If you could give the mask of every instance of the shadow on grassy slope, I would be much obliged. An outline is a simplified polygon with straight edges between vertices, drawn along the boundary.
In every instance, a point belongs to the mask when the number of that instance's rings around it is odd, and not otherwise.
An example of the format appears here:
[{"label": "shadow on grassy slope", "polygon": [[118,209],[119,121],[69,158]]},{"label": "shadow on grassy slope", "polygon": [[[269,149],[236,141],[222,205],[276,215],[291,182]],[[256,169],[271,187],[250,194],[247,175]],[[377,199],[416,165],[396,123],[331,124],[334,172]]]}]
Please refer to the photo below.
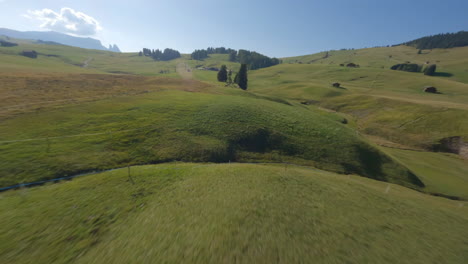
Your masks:
[{"label": "shadow on grassy slope", "polygon": [[[245,97],[171,91],[166,91],[112,99],[21,116],[7,120],[2,125],[2,139],[60,137],[56,139],[0,144],[0,165],[4,172],[0,182],[2,186],[66,176],[81,172],[114,168],[128,165],[156,163],[176,160],[198,162],[288,162],[316,167],[340,173],[354,173],[371,178],[397,183],[411,187],[423,186],[408,180],[406,168],[374,149],[364,141],[351,129],[340,123],[340,119],[329,113],[323,113],[285,104]],[[71,135],[91,133],[91,137],[60,138],[61,135]],[[116,133],[93,134],[108,131],[125,131]]]}]

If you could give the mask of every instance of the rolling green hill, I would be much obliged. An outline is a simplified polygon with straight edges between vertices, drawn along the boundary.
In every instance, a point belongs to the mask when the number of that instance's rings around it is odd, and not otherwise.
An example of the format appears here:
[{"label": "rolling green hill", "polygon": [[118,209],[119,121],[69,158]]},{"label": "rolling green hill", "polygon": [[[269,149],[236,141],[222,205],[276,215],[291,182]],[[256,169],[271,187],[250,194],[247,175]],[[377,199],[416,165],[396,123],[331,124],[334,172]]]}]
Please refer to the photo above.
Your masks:
[{"label": "rolling green hill", "polygon": [[[216,81],[216,71],[204,70],[225,65],[235,72],[240,64],[228,61],[228,55],[214,54],[203,60],[191,60],[187,54],[176,60],[161,62],[133,53],[117,53],[11,40],[19,43],[14,47],[0,47],[0,187],[68,176],[80,176],[70,181],[0,192],[0,258],[7,263],[232,263],[465,263],[468,258],[468,162],[463,155],[431,152],[447,138],[458,137],[468,142],[468,47],[419,51],[406,46],[334,51],[290,58],[283,58],[283,64],[249,72],[249,89],[243,91]],[[408,61],[419,64],[437,63],[436,76],[390,70],[390,66]],[[21,56],[22,50],[35,50],[39,53],[37,60]],[[422,92],[425,86],[437,86],[439,95]],[[360,64],[359,69],[340,66],[348,63]],[[331,87],[333,82],[339,82],[341,87]]]},{"label": "rolling green hill", "polygon": [[[240,64],[228,61],[228,54],[213,54],[203,60],[191,60],[189,54],[165,63],[133,53],[117,53],[11,40],[20,44],[14,47],[0,47],[0,187],[75,175],[74,180],[30,188],[21,188],[0,193],[0,257],[7,263],[182,263],[396,263],[464,263],[468,257],[468,203],[468,161],[464,154],[433,152],[446,138],[459,137],[468,143],[468,47],[448,49],[419,50],[406,46],[334,51],[310,55],[283,59],[283,64],[249,72],[249,89],[243,91],[216,81],[216,72],[204,69],[224,65],[236,72]],[[437,76],[390,70],[391,65],[408,62],[437,64]],[[22,50],[36,50],[39,55],[37,60],[21,56]],[[439,95],[422,92],[425,86],[438,87]],[[360,64],[359,69],[340,66],[348,63]]]},{"label": "rolling green hill", "polygon": [[430,63],[438,65],[437,76],[465,83],[468,83],[468,69],[466,65],[468,64],[468,47],[462,47],[447,49],[443,49],[423,50],[421,54],[418,54],[418,49],[412,47],[401,45],[403,46],[371,48],[355,50],[350,50],[328,51],[328,58],[325,58],[326,52],[316,54],[282,59],[284,63],[297,63],[308,64],[333,65],[338,66],[341,64],[353,63],[358,64],[363,68],[387,69],[396,64],[408,62],[420,64]]},{"label": "rolling green hill", "polygon": [[421,182],[409,171],[368,144],[353,131],[340,123],[342,119],[332,114],[313,111],[303,107],[263,99],[228,88],[223,88],[228,91],[220,95],[179,91],[156,91],[135,95],[123,96],[70,106],[24,114],[2,121],[0,131],[1,167],[5,170],[1,182],[3,186],[75,174],[86,171],[119,167],[129,164],[143,164],[176,160],[225,162],[232,161],[255,161],[276,162],[287,161],[319,167],[342,173],[356,173],[364,176],[414,187],[422,186]]},{"label": "rolling green hill", "polygon": [[[252,81],[250,85],[252,91],[256,93],[286,98],[300,102],[308,101],[315,105],[346,114],[355,119],[359,130],[363,133],[379,137],[391,141],[416,148],[429,149],[440,140],[447,137],[458,136],[468,139],[468,119],[464,118],[468,115],[468,84],[440,77],[432,77],[421,74],[378,69],[369,67],[349,68],[331,65],[287,64],[256,71],[250,75]],[[443,94],[430,94],[422,92],[425,86],[437,86]],[[335,88],[330,85],[334,82],[340,82],[341,88]]]},{"label": "rolling green hill", "polygon": [[468,257],[468,213],[467,204],[421,194],[403,187],[353,176],[349,177],[322,171],[291,167],[238,164],[175,164],[131,167],[131,180],[126,168],[80,178],[70,182],[8,192],[0,195],[0,254],[7,263],[101,263],[105,262],[118,263],[136,262],[141,263],[233,263],[330,263],[338,262],[361,263],[426,263],[430,262],[463,263]]},{"label": "rolling green hill", "polygon": [[[406,46],[329,52],[328,58],[314,61],[324,54],[284,59],[284,64],[250,72],[250,92],[241,92],[216,82],[216,72],[196,69],[200,67],[218,67],[223,63],[235,71],[240,64],[228,62],[228,54],[214,54],[202,61],[188,60],[188,55],[170,62],[157,62],[134,53],[121,54],[62,46],[34,44],[21,40],[18,47],[0,47],[0,57],[9,59],[8,63],[0,64],[3,73],[0,77],[5,85],[0,94],[9,99],[0,111],[5,120],[2,124],[4,141],[27,139],[40,139],[36,141],[21,141],[3,144],[10,173],[5,182],[9,184],[119,166],[172,160],[201,161],[251,160],[276,162],[288,160],[296,163],[312,165],[344,173],[358,173],[365,176],[398,182],[407,177],[383,167],[386,173],[370,166],[376,159],[359,158],[360,149],[338,154],[333,149],[333,144],[353,145],[364,140],[350,131],[357,130],[368,139],[378,144],[402,145],[406,148],[430,149],[443,138],[454,136],[468,137],[468,121],[463,118],[467,113],[468,85],[458,81],[459,75],[430,77],[420,74],[392,71],[385,68],[406,59],[419,63],[428,60],[439,60],[442,68],[465,63],[463,55],[467,49],[434,50],[425,54],[417,54],[416,50]],[[101,148],[92,139],[77,143],[75,138],[62,138],[69,135],[78,136],[98,133]],[[31,166],[36,173],[13,169],[31,158],[40,165]],[[37,60],[18,55],[23,49],[34,49],[40,54]],[[437,86],[443,94],[425,94],[421,88],[428,85]],[[360,68],[339,67],[337,63],[354,62],[360,64]],[[38,158],[23,153],[36,152],[44,148],[49,151]],[[259,140],[259,145],[247,150],[233,151],[234,145],[241,149]],[[177,71],[179,65],[185,73],[183,81],[170,78],[180,76]],[[111,151],[109,145],[117,141],[128,142]],[[69,160],[68,156],[72,147],[80,154]],[[93,153],[86,162],[76,160],[86,156],[87,151]],[[330,87],[331,82],[341,82],[341,89]],[[50,146],[58,147],[60,153],[50,154]],[[344,118],[348,119],[348,128],[338,123]],[[268,109],[264,114],[256,114],[258,107]],[[129,145],[140,145],[131,151],[123,150]],[[162,102],[168,102],[173,107],[168,111]],[[145,102],[149,105],[143,111],[139,105]],[[164,123],[159,115],[153,115],[164,111]],[[173,124],[179,118],[185,126]],[[394,164],[384,155],[384,163]],[[308,106],[300,105],[299,102],[308,102]],[[380,157],[379,151],[370,156]],[[166,140],[169,146],[160,146]],[[140,147],[149,144],[143,152]],[[195,82],[191,77],[204,82]],[[172,94],[175,89],[182,92]]]}]

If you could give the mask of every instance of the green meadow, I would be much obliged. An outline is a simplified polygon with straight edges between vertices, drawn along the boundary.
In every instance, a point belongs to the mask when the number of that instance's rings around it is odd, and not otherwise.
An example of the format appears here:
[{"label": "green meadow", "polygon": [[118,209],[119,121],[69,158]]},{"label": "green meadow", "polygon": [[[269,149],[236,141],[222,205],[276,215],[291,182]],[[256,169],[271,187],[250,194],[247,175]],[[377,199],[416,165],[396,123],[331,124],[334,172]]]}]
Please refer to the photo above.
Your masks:
[{"label": "green meadow", "polygon": [[[419,50],[404,46],[332,51],[309,55],[282,59],[282,64],[248,72],[249,86],[246,91],[216,81],[217,72],[202,69],[225,65],[235,73],[241,64],[228,61],[228,55],[214,54],[202,61],[194,60],[187,54],[176,60],[161,62],[133,53],[116,53],[55,45],[35,44],[29,41],[18,41],[18,47],[0,47],[0,187],[77,175],[81,176],[68,181],[27,188],[22,187],[0,193],[0,258],[8,263],[382,263],[465,263],[468,258],[468,157],[452,153],[432,152],[445,138],[456,137],[468,142],[468,47],[443,50]],[[436,76],[390,70],[390,66],[408,61],[419,64],[434,63],[438,65]],[[40,54],[36,60],[21,56],[21,50],[34,49]],[[439,94],[423,93],[425,86],[437,86]],[[359,69],[339,66],[350,62],[360,64]]]},{"label": "green meadow", "polygon": [[1,195],[0,256],[9,263],[104,263],[218,263],[222,262],[263,263],[328,263],[332,262],[425,263],[431,262],[462,263],[466,260],[468,249],[468,204],[422,194],[397,185],[389,184],[360,177],[339,175],[328,172],[294,167],[239,164],[208,164],[173,163],[154,166],[131,166],[130,179],[126,168],[80,178],[67,182],[8,192]]}]

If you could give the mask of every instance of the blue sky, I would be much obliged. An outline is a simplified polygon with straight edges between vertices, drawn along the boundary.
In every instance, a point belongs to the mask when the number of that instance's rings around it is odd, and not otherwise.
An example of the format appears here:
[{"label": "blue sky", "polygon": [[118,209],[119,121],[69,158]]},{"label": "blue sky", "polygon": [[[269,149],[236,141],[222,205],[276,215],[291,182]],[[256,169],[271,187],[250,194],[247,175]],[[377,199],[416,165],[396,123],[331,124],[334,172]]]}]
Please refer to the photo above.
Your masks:
[{"label": "blue sky", "polygon": [[173,48],[185,53],[210,46],[224,46],[229,48],[254,50],[267,55],[279,57],[308,54],[332,49],[351,48],[359,48],[395,44],[423,36],[446,32],[455,32],[468,29],[468,0],[447,0],[443,1],[421,0],[356,0],[352,1],[338,0],[290,0],[276,1],[234,0],[230,1],[218,0],[152,0],[115,1],[99,0],[72,0],[0,0],[0,26],[18,30],[53,30],[100,39],[105,45],[116,43],[124,51],[137,51],[144,47],[151,48]]}]

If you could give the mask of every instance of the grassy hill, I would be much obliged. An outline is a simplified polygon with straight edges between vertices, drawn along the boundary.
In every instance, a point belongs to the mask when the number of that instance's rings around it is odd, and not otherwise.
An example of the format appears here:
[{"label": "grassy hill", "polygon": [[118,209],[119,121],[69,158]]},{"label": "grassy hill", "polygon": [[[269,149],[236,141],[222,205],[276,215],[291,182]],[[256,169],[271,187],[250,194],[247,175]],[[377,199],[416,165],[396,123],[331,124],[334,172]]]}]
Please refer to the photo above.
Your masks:
[{"label": "grassy hill", "polygon": [[81,178],[68,182],[1,194],[0,205],[0,256],[9,263],[64,263],[72,261],[78,263],[126,263],[130,262],[147,263],[218,263],[222,262],[263,263],[323,263],[338,262],[361,263],[426,263],[430,262],[463,263],[468,257],[467,204],[429,196],[401,187],[359,177],[338,175],[332,173],[304,168],[240,164],[215,165],[174,163],[154,166],[131,167],[131,181],[126,168]]},{"label": "grassy hill", "polygon": [[20,115],[5,119],[0,126],[1,167],[5,170],[1,180],[2,186],[75,174],[86,171],[119,167],[129,164],[143,164],[176,160],[225,162],[232,161],[261,161],[274,162],[287,161],[319,167],[342,173],[356,173],[364,176],[414,187],[422,186],[421,182],[409,171],[367,143],[351,129],[342,124],[340,117],[326,112],[312,111],[304,107],[267,99],[229,88],[217,88],[215,94],[209,92],[179,91],[163,83],[159,90],[139,94],[135,86],[136,94],[106,98],[95,102],[86,102],[71,106],[65,101],[65,105]]},{"label": "grassy hill", "polygon": [[[0,192],[0,257],[8,263],[130,263],[231,263],[464,263],[468,257],[468,203],[468,161],[459,155],[429,152],[446,137],[458,136],[468,142],[468,48],[423,50],[419,55],[416,49],[404,46],[330,52],[284,59],[284,64],[249,72],[249,90],[243,91],[216,81],[216,72],[198,68],[227,66],[235,72],[240,64],[228,62],[228,55],[214,54],[202,61],[190,60],[187,54],[174,61],[162,62],[133,53],[117,53],[19,41],[18,47],[0,47],[0,187],[73,175],[82,175],[69,182]],[[407,61],[438,64],[438,74],[434,76],[390,70],[390,66]],[[39,53],[37,60],[21,56],[21,51],[31,49]],[[429,94],[422,91],[424,86],[436,86],[441,94]],[[351,62],[360,64],[360,68],[346,68],[338,65]],[[331,87],[332,82],[340,82],[341,88]],[[449,197],[457,201],[427,194]]]},{"label": "grassy hill", "polygon": [[[3,130],[5,162],[9,172],[4,184],[48,178],[97,169],[178,159],[189,161],[226,161],[230,160],[285,161],[317,166],[339,172],[350,172],[397,182],[409,176],[395,176],[398,172],[384,167],[384,171],[366,164],[396,163],[370,146],[371,156],[380,158],[368,160],[359,156],[362,150],[355,149],[345,154],[333,150],[333,143],[353,146],[364,144],[364,139],[352,133],[353,128],[375,143],[387,142],[413,149],[429,149],[443,138],[457,135],[467,138],[468,124],[463,117],[467,114],[468,86],[452,77],[430,77],[420,74],[392,71],[382,68],[409,58],[430,59],[444,59],[442,66],[464,64],[463,48],[451,49],[446,52],[435,50],[428,54],[417,54],[416,50],[405,46],[348,51],[332,51],[324,60],[310,61],[324,54],[311,55],[299,58],[286,58],[284,64],[251,72],[249,93],[228,88],[216,82],[216,72],[196,69],[200,67],[218,67],[223,63],[235,71],[239,65],[227,61],[228,55],[214,54],[202,61],[188,60],[188,54],[175,61],[157,62],[134,53],[121,54],[62,46],[34,44],[20,40],[20,46],[10,48],[0,47],[0,57],[10,59],[9,63],[0,65],[3,72],[0,78],[5,85],[0,93],[6,100],[5,106],[0,109]],[[25,48],[39,51],[39,59],[31,59],[18,55]],[[334,62],[347,60],[362,64],[358,69],[340,67]],[[421,88],[428,85],[439,87],[443,94],[425,94]],[[34,173],[16,168],[32,161]],[[181,64],[188,75],[182,80],[175,71]],[[329,85],[336,80],[342,84],[342,90]],[[259,144],[248,150],[244,147],[259,140]],[[348,119],[348,128],[338,123],[344,118]],[[71,149],[81,154],[69,159]],[[96,137],[76,143],[76,138]],[[8,142],[23,139],[40,139],[32,141]],[[126,142],[115,148],[112,142]],[[257,113],[258,107],[266,109],[262,114]],[[328,114],[323,108],[339,112]],[[305,101],[313,105],[305,106],[298,104]],[[126,149],[129,145],[139,146],[131,150]],[[79,157],[90,156],[85,162]],[[42,155],[27,155],[31,151]],[[204,82],[190,81],[192,77]],[[50,154],[55,147],[59,153]]]},{"label": "grassy hill", "polygon": [[418,54],[418,49],[412,47],[401,45],[403,46],[389,47],[370,48],[355,50],[350,50],[328,51],[328,57],[326,57],[326,52],[302,56],[286,58],[282,59],[284,63],[298,63],[309,64],[334,65],[338,66],[341,64],[354,63],[366,68],[387,69],[396,64],[408,62],[420,64],[424,64],[428,62],[431,64],[437,64],[439,73],[435,76],[446,78],[465,83],[468,83],[468,69],[466,66],[468,62],[468,47],[462,47],[447,49],[441,49],[423,50],[421,54]]},{"label": "grassy hill", "polygon": [[[346,114],[355,119],[359,131],[391,141],[416,148],[429,149],[441,139],[452,136],[460,136],[468,140],[468,120],[464,117],[468,115],[468,84],[440,77],[431,77],[419,74],[364,67],[356,69],[330,65],[296,64],[283,64],[278,66],[259,70],[251,73],[250,77],[251,81],[250,85],[251,91],[256,93],[290,99],[298,102],[307,101],[319,106]],[[435,86],[441,90],[442,94],[428,94],[423,92],[423,88],[428,85]],[[334,82],[341,82],[341,88],[335,88],[330,85]]]},{"label": "grassy hill", "polygon": [[395,148],[382,147],[381,150],[388,154],[403,164],[417,175],[425,184],[425,190],[431,193],[436,193],[443,194],[454,197],[459,197],[468,201],[468,162],[456,155],[448,153],[437,153],[420,151],[406,150]]}]

